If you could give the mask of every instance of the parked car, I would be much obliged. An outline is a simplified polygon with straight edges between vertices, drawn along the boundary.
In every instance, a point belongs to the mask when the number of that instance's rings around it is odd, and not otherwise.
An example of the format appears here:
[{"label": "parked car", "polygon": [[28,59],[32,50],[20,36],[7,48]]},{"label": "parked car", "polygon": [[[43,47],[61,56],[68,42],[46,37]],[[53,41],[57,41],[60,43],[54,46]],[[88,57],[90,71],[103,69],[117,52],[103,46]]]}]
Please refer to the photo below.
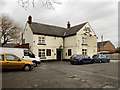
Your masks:
[{"label": "parked car", "polygon": [[5,69],[24,69],[26,71],[31,71],[29,70],[33,69],[33,67],[34,67],[32,62],[31,61],[23,60],[15,55],[11,54],[0,54],[0,64],[1,62],[0,67],[1,68],[4,70]]},{"label": "parked car", "polygon": [[37,68],[37,65],[41,63],[40,57],[34,55],[29,49],[25,48],[14,48],[4,47],[0,47],[0,54],[4,53],[13,54],[23,59],[23,60],[32,61],[35,68],[36,66]]},{"label": "parked car", "polygon": [[77,64],[90,63],[94,63],[93,59],[91,58],[87,55],[79,54],[75,54],[74,56],[73,54],[70,58],[70,63],[73,64]]},{"label": "parked car", "polygon": [[102,54],[94,54],[96,55],[92,55],[94,56],[92,57],[95,63],[96,62],[100,62],[98,63],[102,62],[100,63],[104,62],[108,62],[109,63],[110,62],[110,58]]}]

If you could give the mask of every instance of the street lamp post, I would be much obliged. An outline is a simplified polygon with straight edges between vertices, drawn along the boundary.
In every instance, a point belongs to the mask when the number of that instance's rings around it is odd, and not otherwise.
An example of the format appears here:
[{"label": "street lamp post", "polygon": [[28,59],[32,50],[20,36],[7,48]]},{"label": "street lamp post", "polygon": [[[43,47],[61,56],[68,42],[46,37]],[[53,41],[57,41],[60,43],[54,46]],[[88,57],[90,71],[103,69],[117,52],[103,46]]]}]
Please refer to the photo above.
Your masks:
[{"label": "street lamp post", "polygon": [[103,35],[101,36],[102,44],[102,56],[103,54]]}]

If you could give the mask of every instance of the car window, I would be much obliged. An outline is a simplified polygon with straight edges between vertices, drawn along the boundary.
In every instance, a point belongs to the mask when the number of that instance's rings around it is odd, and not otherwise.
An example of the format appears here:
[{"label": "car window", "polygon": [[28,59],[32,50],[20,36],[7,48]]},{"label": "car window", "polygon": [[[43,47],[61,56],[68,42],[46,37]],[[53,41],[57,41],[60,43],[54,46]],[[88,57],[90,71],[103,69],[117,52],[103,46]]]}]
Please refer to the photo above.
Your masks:
[{"label": "car window", "polygon": [[105,55],[101,55],[101,57],[105,57],[106,59],[106,56]]},{"label": "car window", "polygon": [[77,55],[73,55],[73,57],[77,57]]},{"label": "car window", "polygon": [[85,58],[89,58],[89,56],[87,55],[85,55]]},{"label": "car window", "polygon": [[20,59],[15,56],[11,55],[10,55],[6,55],[6,60],[9,61],[18,61]]},{"label": "car window", "polygon": [[4,55],[0,55],[0,61],[4,61]]},{"label": "car window", "polygon": [[92,59],[93,58],[95,58],[99,56],[97,55],[93,55]]},{"label": "car window", "polygon": [[80,55],[80,58],[84,58],[85,56],[84,55]]}]

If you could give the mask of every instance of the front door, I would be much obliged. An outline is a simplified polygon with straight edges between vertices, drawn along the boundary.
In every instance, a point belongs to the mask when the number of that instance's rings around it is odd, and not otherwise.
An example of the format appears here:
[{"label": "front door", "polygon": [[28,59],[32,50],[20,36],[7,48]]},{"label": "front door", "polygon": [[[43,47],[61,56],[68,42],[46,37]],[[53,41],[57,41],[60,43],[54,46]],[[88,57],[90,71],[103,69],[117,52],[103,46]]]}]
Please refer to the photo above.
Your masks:
[{"label": "front door", "polygon": [[61,49],[57,49],[57,60],[60,61],[62,60],[62,50]]}]

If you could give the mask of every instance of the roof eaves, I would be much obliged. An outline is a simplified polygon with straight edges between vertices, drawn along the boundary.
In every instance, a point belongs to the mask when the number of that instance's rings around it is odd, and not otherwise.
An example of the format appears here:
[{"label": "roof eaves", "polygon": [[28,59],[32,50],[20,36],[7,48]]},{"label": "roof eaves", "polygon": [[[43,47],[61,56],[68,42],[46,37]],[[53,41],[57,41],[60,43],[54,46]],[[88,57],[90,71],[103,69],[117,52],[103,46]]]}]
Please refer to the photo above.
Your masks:
[{"label": "roof eaves", "polygon": [[46,34],[33,32],[33,34],[41,35],[50,36],[60,37],[64,37],[59,35],[58,35]]}]

